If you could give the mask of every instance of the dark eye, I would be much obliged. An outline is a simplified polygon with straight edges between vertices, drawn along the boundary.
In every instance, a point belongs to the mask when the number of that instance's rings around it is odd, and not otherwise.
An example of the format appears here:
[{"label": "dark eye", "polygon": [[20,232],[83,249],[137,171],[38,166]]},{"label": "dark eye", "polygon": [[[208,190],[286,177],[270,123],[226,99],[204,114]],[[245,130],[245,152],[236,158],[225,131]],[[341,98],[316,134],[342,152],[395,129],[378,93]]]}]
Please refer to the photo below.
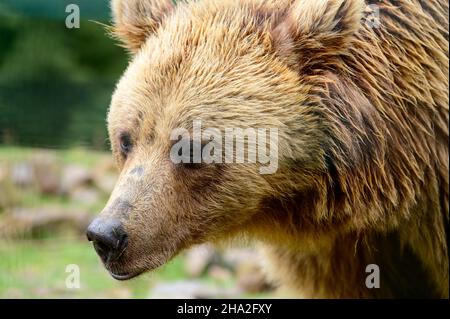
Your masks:
[{"label": "dark eye", "polygon": [[[190,151],[188,160],[183,160],[183,167],[190,169],[198,169],[204,167],[208,161],[205,162],[205,160],[204,156],[206,155],[207,156],[212,154],[204,154],[204,150],[205,146],[211,141],[201,140],[203,141],[195,141],[191,140],[190,143]],[[195,153],[194,150],[194,145],[197,151],[198,149],[200,162],[201,163],[195,162],[194,158],[198,158]],[[179,154],[180,156],[183,154]]]},{"label": "dark eye", "polygon": [[190,169],[198,169],[202,167],[202,159],[200,154],[200,162],[201,163],[195,163],[194,156],[194,145],[200,149],[200,153],[201,155],[203,150],[203,145],[200,144],[193,141],[190,141],[190,151],[189,158],[188,160],[184,160],[183,165],[183,167]]},{"label": "dark eye", "polygon": [[202,158],[203,148],[204,147],[203,143],[187,139],[181,139],[174,143],[177,147],[175,157],[176,155],[176,163],[181,167],[189,169],[197,169],[202,167],[204,163]]},{"label": "dark eye", "polygon": [[122,154],[126,156],[127,155],[131,152],[132,146],[133,146],[129,134],[122,134],[120,137],[120,146]]}]

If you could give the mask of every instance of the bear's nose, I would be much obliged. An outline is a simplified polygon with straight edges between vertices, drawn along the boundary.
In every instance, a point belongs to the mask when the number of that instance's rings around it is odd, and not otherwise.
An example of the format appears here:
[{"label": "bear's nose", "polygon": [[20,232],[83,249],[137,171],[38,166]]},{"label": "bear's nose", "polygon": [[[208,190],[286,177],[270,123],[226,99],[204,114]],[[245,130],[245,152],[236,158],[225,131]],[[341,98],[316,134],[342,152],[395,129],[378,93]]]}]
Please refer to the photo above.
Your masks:
[{"label": "bear's nose", "polygon": [[89,226],[86,233],[88,240],[93,242],[94,248],[104,263],[106,263],[117,260],[122,254],[126,248],[128,243],[128,237],[119,220],[112,218],[96,218]]}]

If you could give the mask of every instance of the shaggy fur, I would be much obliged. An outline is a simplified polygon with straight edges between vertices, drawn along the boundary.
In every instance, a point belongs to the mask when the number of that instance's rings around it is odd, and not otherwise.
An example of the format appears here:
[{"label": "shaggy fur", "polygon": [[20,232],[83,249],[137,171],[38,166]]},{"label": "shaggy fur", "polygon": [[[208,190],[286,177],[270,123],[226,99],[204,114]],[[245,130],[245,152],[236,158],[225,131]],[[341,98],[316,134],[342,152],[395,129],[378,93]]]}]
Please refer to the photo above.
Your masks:
[{"label": "shaggy fur", "polygon": [[[335,298],[406,297],[448,297],[448,230],[449,220],[448,141],[448,4],[447,0],[425,1],[299,0],[295,1],[231,0],[186,2],[174,6],[170,0],[112,0],[116,35],[132,53],[132,59],[114,94],[108,118],[111,144],[122,174],[102,216],[120,216],[131,239],[121,259],[105,266],[113,273],[138,274],[163,264],[183,249],[197,243],[220,240],[242,234],[260,241],[268,258],[267,270],[273,279],[291,288],[298,296]],[[274,175],[260,175],[255,164],[206,165],[195,169],[173,164],[168,156],[171,145],[170,132],[177,127],[191,128],[193,120],[201,118],[205,127],[279,128],[279,170]],[[365,284],[367,264],[378,264],[381,272],[381,289],[368,289]],[[377,4],[380,10],[380,27],[375,29],[367,22],[368,4]],[[124,136],[131,140],[132,148],[127,155],[119,150]]]}]

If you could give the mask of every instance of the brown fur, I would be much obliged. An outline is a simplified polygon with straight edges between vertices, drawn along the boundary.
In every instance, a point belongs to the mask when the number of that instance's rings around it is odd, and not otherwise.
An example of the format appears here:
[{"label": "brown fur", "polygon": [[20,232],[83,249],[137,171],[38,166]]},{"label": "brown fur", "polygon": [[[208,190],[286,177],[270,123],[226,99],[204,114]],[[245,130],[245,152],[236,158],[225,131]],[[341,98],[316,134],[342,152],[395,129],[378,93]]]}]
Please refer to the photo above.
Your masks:
[{"label": "brown fur", "polygon": [[[197,243],[220,240],[241,234],[262,241],[269,261],[268,270],[273,279],[290,287],[301,297],[448,297],[448,106],[448,2],[444,0],[429,2],[416,0],[374,1],[380,8],[381,28],[371,28],[364,20],[366,2],[358,0],[304,0],[292,1],[236,0],[187,2],[172,6],[169,0],[113,0],[116,35],[134,55],[114,94],[108,118],[110,137],[121,175],[103,215],[121,216],[131,242],[120,261],[106,266],[112,271],[139,273],[162,265],[183,249]],[[206,165],[195,170],[174,165],[168,157],[170,131],[177,127],[191,128],[192,120],[202,118],[205,127],[279,128],[279,170],[274,175],[259,175],[257,165],[243,164]],[[381,289],[368,289],[365,285],[365,266],[375,263],[381,267]],[[119,152],[120,136],[128,134],[133,144],[132,152],[125,156]]]}]

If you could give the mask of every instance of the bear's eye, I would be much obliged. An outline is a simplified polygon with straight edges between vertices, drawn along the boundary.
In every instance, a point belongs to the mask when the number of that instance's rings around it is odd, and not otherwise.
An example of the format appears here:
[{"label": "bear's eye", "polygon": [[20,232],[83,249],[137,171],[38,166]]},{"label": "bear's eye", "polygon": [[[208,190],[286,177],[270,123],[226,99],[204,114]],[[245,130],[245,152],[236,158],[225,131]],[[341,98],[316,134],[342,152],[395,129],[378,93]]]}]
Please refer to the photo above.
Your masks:
[{"label": "bear's eye", "polygon": [[[182,157],[181,158],[181,163],[180,163],[182,167],[190,169],[196,169],[200,168],[202,163],[201,162],[201,145],[191,140],[188,141],[187,140],[185,146],[188,145],[189,152],[185,155],[182,149],[181,148],[178,152],[178,156]],[[200,152],[199,156],[195,156],[194,148],[194,144],[196,147],[200,147]]]},{"label": "bear's eye", "polygon": [[188,169],[197,169],[201,168],[205,164],[202,157],[203,149],[205,145],[203,141],[195,141],[185,139],[187,140],[179,140],[177,144],[178,148],[175,155],[177,158],[177,162],[179,166]]},{"label": "bear's eye", "polygon": [[[189,157],[187,161],[185,159],[183,162],[183,167],[187,168],[188,169],[197,169],[201,168],[203,163],[202,156],[203,147],[202,143],[194,142],[195,141],[190,141],[190,148]],[[197,157],[194,151],[194,144],[199,150],[199,153]]]},{"label": "bear's eye", "polygon": [[131,151],[133,145],[132,144],[131,139],[129,134],[125,133],[120,136],[120,143],[121,153],[125,156],[127,156]]}]

